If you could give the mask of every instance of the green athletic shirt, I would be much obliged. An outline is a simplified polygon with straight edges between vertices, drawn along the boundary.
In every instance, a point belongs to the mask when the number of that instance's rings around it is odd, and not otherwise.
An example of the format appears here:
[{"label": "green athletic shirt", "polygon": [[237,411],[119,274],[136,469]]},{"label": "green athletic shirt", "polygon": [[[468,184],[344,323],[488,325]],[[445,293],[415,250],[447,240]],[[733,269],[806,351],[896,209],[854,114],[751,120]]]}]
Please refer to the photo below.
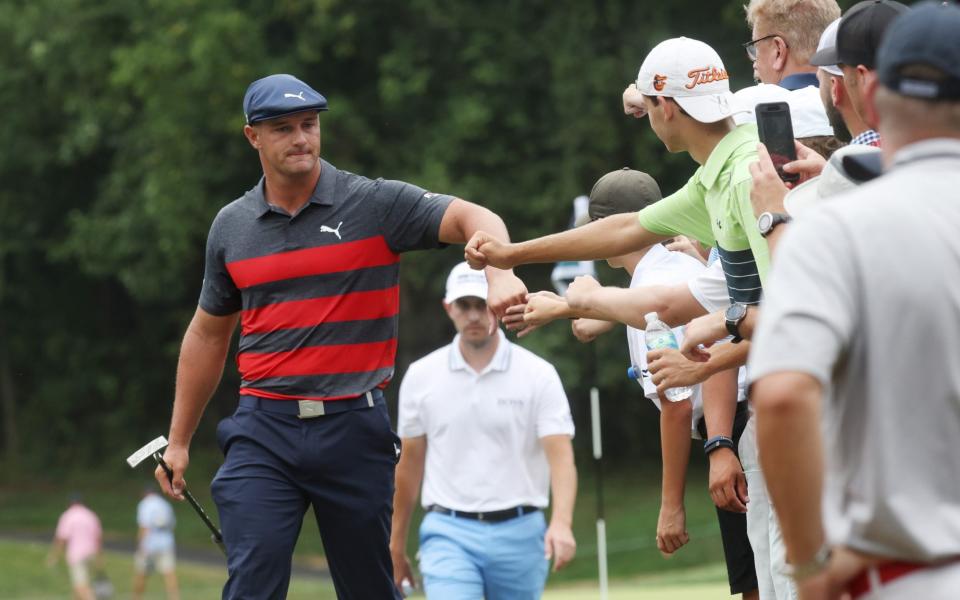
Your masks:
[{"label": "green athletic shirt", "polygon": [[685,235],[695,238],[705,245],[717,248],[722,263],[731,302],[758,303],[769,264],[769,253],[766,241],[759,233],[750,198],[751,180],[748,166],[757,160],[756,147],[759,141],[756,126],[752,124],[743,124],[727,134],[717,145],[706,161],[680,190],[638,212],[639,223],[646,229],[660,235]]}]

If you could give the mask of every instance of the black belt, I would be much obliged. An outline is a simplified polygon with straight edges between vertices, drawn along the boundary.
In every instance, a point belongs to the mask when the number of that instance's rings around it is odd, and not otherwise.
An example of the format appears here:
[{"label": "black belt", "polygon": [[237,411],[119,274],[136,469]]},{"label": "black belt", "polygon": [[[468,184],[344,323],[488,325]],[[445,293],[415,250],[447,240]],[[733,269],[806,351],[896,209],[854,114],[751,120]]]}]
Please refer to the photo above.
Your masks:
[{"label": "black belt", "polygon": [[359,409],[368,408],[380,403],[384,402],[382,389],[375,389],[355,397],[333,400],[320,401],[302,400],[278,400],[247,395],[241,395],[238,404],[242,407],[295,416],[306,419]]},{"label": "black belt", "polygon": [[427,507],[427,511],[455,517],[487,522],[502,522],[541,510],[539,507],[525,505],[501,510],[485,512],[474,512],[458,511],[450,509],[437,505],[432,505]]}]

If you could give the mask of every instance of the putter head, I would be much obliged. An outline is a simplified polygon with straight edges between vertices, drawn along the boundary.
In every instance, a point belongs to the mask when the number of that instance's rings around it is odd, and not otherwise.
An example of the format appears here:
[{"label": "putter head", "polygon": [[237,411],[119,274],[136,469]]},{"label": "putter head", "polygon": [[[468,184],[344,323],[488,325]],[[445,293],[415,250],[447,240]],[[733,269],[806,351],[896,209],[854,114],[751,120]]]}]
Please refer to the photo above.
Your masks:
[{"label": "putter head", "polygon": [[164,448],[168,445],[167,439],[163,436],[159,436],[132,454],[126,459],[129,465],[134,468],[140,464],[145,459],[151,456],[156,452]]}]

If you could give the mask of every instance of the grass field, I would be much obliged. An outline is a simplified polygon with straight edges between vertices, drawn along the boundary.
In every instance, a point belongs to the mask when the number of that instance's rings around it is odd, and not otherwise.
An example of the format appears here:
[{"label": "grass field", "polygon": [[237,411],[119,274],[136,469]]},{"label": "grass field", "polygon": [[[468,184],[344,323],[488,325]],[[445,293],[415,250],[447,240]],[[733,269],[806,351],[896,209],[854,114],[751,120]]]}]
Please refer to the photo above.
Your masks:
[{"label": "grass field", "polygon": [[[66,567],[61,563],[52,569],[43,565],[48,546],[33,542],[0,542],[0,598],[7,600],[51,600],[70,597]],[[658,575],[634,578],[612,583],[610,591],[610,600],[718,600],[729,597],[725,588],[723,566],[716,565],[705,568],[674,572],[668,576]],[[223,569],[181,562],[177,568],[184,600],[214,598],[219,597],[224,577]],[[105,569],[115,588],[115,598],[129,598],[131,586],[132,560],[128,555],[107,552]],[[334,600],[336,596],[330,583],[323,579],[296,577],[292,580],[288,598],[292,600]],[[596,582],[582,582],[574,584],[552,584],[544,596],[544,600],[581,600],[599,597]],[[148,581],[146,599],[164,599],[161,583],[156,577]]]},{"label": "grass field", "polygon": [[[654,540],[659,501],[659,468],[656,464],[632,471],[609,474],[604,489],[610,578],[613,582],[610,599],[632,598],[646,600],[657,598],[709,600],[726,597],[723,570],[712,566],[722,560],[722,551],[714,509],[707,493],[705,472],[693,468],[687,483],[687,525],[692,541],[670,560],[664,560],[656,550]],[[136,534],[134,514],[143,480],[105,477],[58,485],[34,483],[0,488],[0,541],[5,534],[25,534],[36,539],[49,539],[70,490],[79,490],[103,522],[106,541],[131,547]],[[565,571],[551,575],[547,598],[553,600],[600,597],[596,590],[597,571],[595,482],[586,474],[580,483],[574,529],[578,544],[577,557]],[[0,547],[0,599],[14,599],[67,597],[67,574],[64,566],[52,572],[43,567],[44,544],[6,544]],[[185,552],[215,554],[207,532],[188,504],[176,505],[178,546]],[[217,598],[225,576],[222,570],[181,562],[180,575],[190,592],[184,598]],[[323,551],[312,512],[307,513],[294,561],[303,565],[324,566]],[[289,598],[334,598],[330,584],[315,578],[297,578],[292,585]],[[107,569],[118,591],[129,590],[131,563],[128,555],[110,554]],[[204,485],[191,485],[192,491],[215,518],[215,508]],[[210,474],[199,468],[193,474],[193,481],[209,481]],[[411,535],[410,555],[416,554],[416,538]],[[419,514],[411,528],[416,532]],[[159,580],[152,585],[159,591]]]}]

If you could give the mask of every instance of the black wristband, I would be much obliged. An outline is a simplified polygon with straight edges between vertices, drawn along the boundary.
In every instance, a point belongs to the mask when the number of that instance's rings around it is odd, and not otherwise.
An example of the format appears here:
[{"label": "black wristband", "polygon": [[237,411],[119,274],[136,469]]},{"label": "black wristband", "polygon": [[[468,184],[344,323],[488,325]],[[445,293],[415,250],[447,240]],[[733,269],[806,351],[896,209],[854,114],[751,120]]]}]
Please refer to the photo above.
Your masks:
[{"label": "black wristband", "polygon": [[704,442],[704,453],[707,455],[720,448],[728,448],[735,452],[735,444],[731,438],[724,436],[715,436]]}]

